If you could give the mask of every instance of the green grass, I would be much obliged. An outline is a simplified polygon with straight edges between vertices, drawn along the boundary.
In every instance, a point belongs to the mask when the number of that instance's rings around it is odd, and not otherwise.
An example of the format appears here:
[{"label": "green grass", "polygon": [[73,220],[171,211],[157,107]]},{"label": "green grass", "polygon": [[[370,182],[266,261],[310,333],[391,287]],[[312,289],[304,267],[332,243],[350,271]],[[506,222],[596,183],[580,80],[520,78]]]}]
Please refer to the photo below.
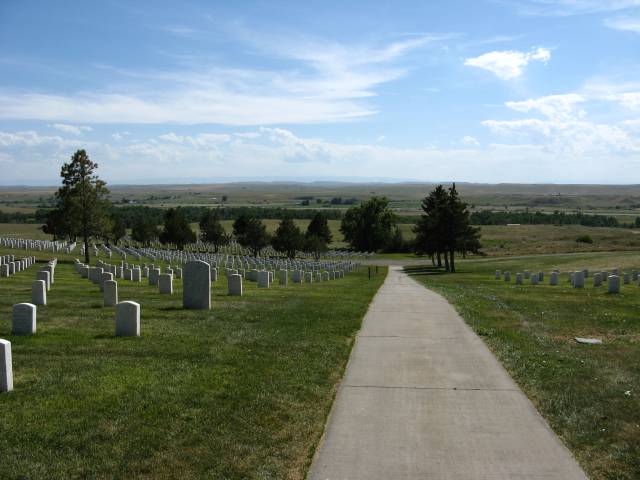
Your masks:
[{"label": "green grass", "polygon": [[[640,256],[637,252],[536,256],[514,259],[487,259],[476,261],[459,262],[459,274],[442,274],[425,267],[408,267],[407,271],[417,279],[445,296],[489,346],[558,434],[573,452],[592,479],[640,479],[640,288],[637,284],[623,285],[620,295],[609,295],[604,287],[594,289],[588,280],[584,289],[571,289],[567,281],[567,272],[577,268],[602,269],[640,269]],[[548,272],[558,267],[563,273],[559,287],[550,287],[546,278],[544,284],[516,286],[513,282],[514,274],[524,270]],[[605,344],[596,346],[579,345],[572,339],[577,336],[601,338]],[[495,269],[512,271],[512,284],[493,279]]]},{"label": "green grass", "polygon": [[[80,278],[69,263],[59,263],[46,307],[38,307],[37,335],[19,338],[10,334],[11,304],[30,300],[30,286],[37,267],[0,281],[0,337],[12,341],[15,391],[0,396],[0,477],[13,479],[60,478],[213,478],[302,479],[307,471],[357,331],[370,300],[384,278],[384,271],[369,281],[365,269],[332,282],[261,289],[246,281],[244,297],[227,297],[224,276],[214,285],[212,311],[186,311],[181,308],[182,282],[176,279],[172,296],[158,294],[155,286],[118,280],[119,300],[134,300],[141,304],[141,338],[115,338],[114,309],[102,307],[102,295],[93,283]],[[40,252],[39,262],[50,258]]]}]

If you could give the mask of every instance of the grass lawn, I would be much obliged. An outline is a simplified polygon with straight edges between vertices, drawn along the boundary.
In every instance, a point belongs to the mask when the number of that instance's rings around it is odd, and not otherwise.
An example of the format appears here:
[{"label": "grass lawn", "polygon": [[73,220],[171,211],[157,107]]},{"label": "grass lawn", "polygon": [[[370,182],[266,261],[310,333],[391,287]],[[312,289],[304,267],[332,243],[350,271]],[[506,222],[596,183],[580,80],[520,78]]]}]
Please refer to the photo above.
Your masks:
[{"label": "grass lawn", "polygon": [[[585,289],[571,289],[565,272],[578,268],[640,270],[640,255],[636,252],[612,253],[535,256],[513,259],[491,259],[458,262],[459,274],[443,274],[426,267],[407,267],[407,271],[418,280],[446,297],[489,346],[558,434],[573,452],[589,476],[594,479],[640,479],[640,288],[637,284],[623,285],[620,295],[608,295],[605,287],[594,289],[588,279]],[[548,272],[555,267],[562,271],[560,286],[548,286],[548,274],[543,285],[533,286],[526,281],[521,287],[514,284],[515,273],[525,270]],[[575,336],[601,338],[605,344],[595,346],[581,345],[572,340]],[[512,271],[512,284],[493,279],[495,269]]]},{"label": "grass lawn", "polygon": [[[133,300],[141,303],[141,338],[114,338],[114,308],[102,308],[102,296],[97,286],[79,276],[67,261],[70,257],[62,254],[46,306],[38,307],[37,335],[26,337],[11,336],[11,304],[30,301],[30,286],[37,270],[35,266],[8,279],[0,279],[0,337],[12,341],[15,391],[0,395],[0,477],[16,479],[71,478],[224,478],[303,479],[309,466],[356,334],[370,300],[384,279],[384,271],[369,281],[365,269],[332,282],[261,289],[246,281],[244,297],[227,297],[224,276],[214,285],[212,311],[186,311],[181,308],[182,282],[176,279],[174,295],[159,295],[156,287],[118,280],[119,300]],[[41,262],[51,255],[36,253]],[[20,251],[0,250],[18,255]]]}]

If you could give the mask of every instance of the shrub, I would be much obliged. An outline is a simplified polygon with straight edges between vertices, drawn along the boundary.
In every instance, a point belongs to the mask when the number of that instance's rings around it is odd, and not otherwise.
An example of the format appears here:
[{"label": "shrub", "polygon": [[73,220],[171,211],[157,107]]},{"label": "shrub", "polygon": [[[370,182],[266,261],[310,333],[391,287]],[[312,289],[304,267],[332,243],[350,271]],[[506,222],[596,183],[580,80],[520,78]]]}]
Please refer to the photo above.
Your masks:
[{"label": "shrub", "polygon": [[584,234],[586,235],[582,235],[576,238],[576,242],[582,243],[591,244],[594,242],[591,236]]}]

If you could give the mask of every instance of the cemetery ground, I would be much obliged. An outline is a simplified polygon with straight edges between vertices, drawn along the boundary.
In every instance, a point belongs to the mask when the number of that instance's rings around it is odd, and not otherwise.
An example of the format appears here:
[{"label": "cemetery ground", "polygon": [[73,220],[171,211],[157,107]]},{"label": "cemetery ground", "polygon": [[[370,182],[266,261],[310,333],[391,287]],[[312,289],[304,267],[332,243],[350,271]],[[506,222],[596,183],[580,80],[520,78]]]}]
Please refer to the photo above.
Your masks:
[{"label": "cemetery ground", "polygon": [[[319,439],[356,333],[370,301],[385,277],[385,268],[370,280],[364,268],[337,281],[257,289],[254,282],[246,282],[243,297],[228,297],[224,276],[212,285],[212,311],[182,310],[182,279],[174,279],[174,295],[160,295],[154,285],[118,280],[119,299],[141,303],[141,337],[115,337],[115,308],[105,308],[99,287],[80,277],[71,264],[76,255],[57,254],[59,261],[46,306],[37,306],[37,333],[32,336],[11,336],[11,305],[30,300],[31,285],[37,266],[0,281],[0,337],[12,341],[14,380],[14,392],[2,395],[0,413],[1,476],[5,478],[197,478],[304,478]],[[52,253],[5,249],[0,254],[35,255],[40,263],[51,259]]]},{"label": "cemetery ground", "polygon": [[[430,266],[405,267],[408,273],[428,287],[442,294],[452,303],[467,322],[484,340],[545,418],[574,454],[589,476],[594,479],[640,479],[640,327],[640,287],[637,282],[621,286],[621,294],[608,295],[606,286],[592,288],[591,279],[587,279],[583,289],[572,289],[567,279],[568,271],[587,268],[592,271],[619,268],[621,272],[640,268],[640,255],[636,252],[605,252],[459,261],[459,272],[453,275],[437,272]],[[524,285],[515,285],[515,273],[526,269],[534,272],[545,271],[545,281],[538,285],[531,285],[526,279]],[[557,267],[562,273],[558,287],[548,285],[549,272]],[[574,337],[598,338],[604,342],[600,345],[586,345],[575,343]],[[493,277],[496,269],[512,272],[511,284]]]}]

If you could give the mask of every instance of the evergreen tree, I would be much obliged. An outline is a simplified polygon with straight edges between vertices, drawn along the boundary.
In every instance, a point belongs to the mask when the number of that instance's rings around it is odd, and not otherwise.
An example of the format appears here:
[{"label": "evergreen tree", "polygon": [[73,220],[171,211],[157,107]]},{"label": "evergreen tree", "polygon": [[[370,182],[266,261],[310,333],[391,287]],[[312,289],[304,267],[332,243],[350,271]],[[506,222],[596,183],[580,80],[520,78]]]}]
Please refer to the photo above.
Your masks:
[{"label": "evergreen tree", "polygon": [[417,253],[430,255],[437,258],[437,266],[441,267],[441,256],[444,255],[445,270],[455,272],[455,253],[460,253],[464,255],[469,252],[478,253],[481,247],[479,229],[470,225],[470,214],[466,204],[459,197],[454,183],[447,192],[441,184],[424,198],[422,204],[423,214],[414,229],[416,236],[414,247]]},{"label": "evergreen tree", "polygon": [[220,246],[228,245],[230,241],[230,236],[225,231],[220,221],[220,217],[219,206],[218,209],[211,209],[206,211],[199,223],[201,240],[212,244],[216,253],[219,251]]},{"label": "evergreen tree", "polygon": [[393,229],[395,225],[395,215],[388,207],[388,200],[384,197],[373,197],[359,206],[349,208],[343,218],[340,229],[346,241],[350,243],[352,247],[359,251],[363,251],[374,252],[386,247],[390,242],[393,236]]},{"label": "evergreen tree", "polygon": [[126,224],[123,218],[117,214],[113,216],[111,233],[111,237],[113,241],[114,245],[117,245],[120,240],[126,236]]},{"label": "evergreen tree", "polygon": [[89,241],[90,237],[104,236],[111,226],[108,214],[110,207],[110,203],[107,198],[109,192],[104,181],[100,180],[96,173],[98,164],[91,161],[85,150],[77,150],[73,155],[70,162],[63,165],[61,170],[62,184],[56,194],[58,205],[56,211],[47,219],[47,230],[62,233],[70,237],[80,236],[83,240],[85,253],[85,262],[89,264]]},{"label": "evergreen tree", "polygon": [[324,240],[325,244],[330,244],[332,240],[332,234],[328,224],[327,216],[321,212],[317,212],[312,219],[307,228],[305,236],[309,237],[313,236],[318,237]]},{"label": "evergreen tree", "polygon": [[295,258],[296,253],[304,247],[304,238],[305,238],[299,228],[291,218],[287,217],[282,219],[271,241],[273,248],[277,251],[286,254],[288,258],[292,259]]},{"label": "evergreen tree", "polygon": [[172,243],[176,245],[178,249],[183,249],[184,246],[189,243],[195,242],[196,236],[189,224],[184,214],[180,208],[169,208],[165,214],[165,219],[163,231],[160,234],[160,241],[164,244]]},{"label": "evergreen tree", "polygon": [[270,237],[266,230],[266,226],[261,221],[251,214],[246,213],[237,218],[233,226],[233,232],[236,239],[240,245],[251,250],[253,256],[258,256],[265,247],[269,245]]},{"label": "evergreen tree", "polygon": [[304,249],[308,252],[312,253],[316,261],[320,260],[321,255],[328,251],[328,247],[325,238],[315,235],[306,235],[304,242]]},{"label": "evergreen tree", "polygon": [[133,223],[131,238],[136,241],[141,243],[145,246],[149,246],[151,242],[156,240],[160,234],[157,226],[154,220],[146,216],[141,216],[135,220],[134,225]]}]

